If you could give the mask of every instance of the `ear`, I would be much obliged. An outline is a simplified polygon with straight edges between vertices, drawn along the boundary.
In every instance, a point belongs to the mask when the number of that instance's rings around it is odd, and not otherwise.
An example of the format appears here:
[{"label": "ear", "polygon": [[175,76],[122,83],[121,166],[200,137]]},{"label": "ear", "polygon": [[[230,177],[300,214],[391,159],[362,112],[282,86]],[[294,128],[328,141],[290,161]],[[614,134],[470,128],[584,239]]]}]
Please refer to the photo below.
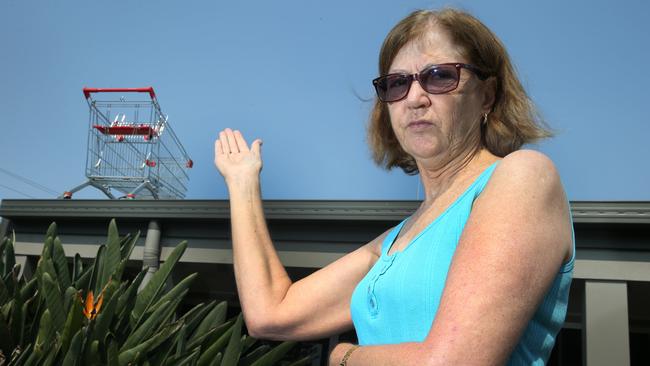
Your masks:
[{"label": "ear", "polygon": [[483,99],[482,108],[484,112],[492,112],[496,98],[497,82],[496,77],[492,76],[483,82]]}]

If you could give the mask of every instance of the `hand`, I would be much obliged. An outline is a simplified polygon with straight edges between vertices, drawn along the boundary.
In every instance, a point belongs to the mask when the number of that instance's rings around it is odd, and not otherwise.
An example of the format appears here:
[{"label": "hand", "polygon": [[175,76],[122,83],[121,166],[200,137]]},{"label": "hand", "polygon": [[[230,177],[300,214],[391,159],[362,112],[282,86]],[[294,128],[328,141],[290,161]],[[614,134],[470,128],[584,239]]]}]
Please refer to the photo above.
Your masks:
[{"label": "hand", "polygon": [[258,138],[251,144],[250,149],[240,131],[227,128],[219,133],[219,137],[215,142],[215,165],[226,181],[227,184],[235,183],[236,184],[252,181],[258,177],[262,168],[261,149],[262,141]]}]

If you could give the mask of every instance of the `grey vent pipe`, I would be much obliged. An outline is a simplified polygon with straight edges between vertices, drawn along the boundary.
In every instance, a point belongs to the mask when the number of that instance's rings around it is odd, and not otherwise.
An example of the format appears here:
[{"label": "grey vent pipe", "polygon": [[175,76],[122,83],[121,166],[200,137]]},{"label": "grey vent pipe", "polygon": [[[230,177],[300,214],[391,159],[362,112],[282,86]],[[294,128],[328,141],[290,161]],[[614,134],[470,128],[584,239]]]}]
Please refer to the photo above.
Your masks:
[{"label": "grey vent pipe", "polygon": [[143,269],[149,267],[138,290],[140,292],[150,280],[154,273],[159,269],[160,263],[160,256],[161,248],[160,239],[161,233],[160,226],[157,220],[151,220],[149,223],[145,241],[143,256]]}]

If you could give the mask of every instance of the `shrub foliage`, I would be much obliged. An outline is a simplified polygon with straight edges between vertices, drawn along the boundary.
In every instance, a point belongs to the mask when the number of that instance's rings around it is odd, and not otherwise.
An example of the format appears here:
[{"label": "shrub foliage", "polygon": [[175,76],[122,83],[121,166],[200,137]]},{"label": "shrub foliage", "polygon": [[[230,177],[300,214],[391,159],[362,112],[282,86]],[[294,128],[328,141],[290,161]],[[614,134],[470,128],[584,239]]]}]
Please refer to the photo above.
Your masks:
[{"label": "shrub foliage", "polygon": [[[69,262],[57,233],[56,223],[51,224],[46,234],[42,252],[32,278],[21,276],[14,252],[14,236],[0,240],[0,365],[104,365],[113,366],[136,365],[196,365],[200,366],[227,365],[259,366],[277,364],[296,343],[284,342],[272,348],[242,333],[243,321],[242,314],[227,320],[227,302],[202,303],[180,315],[178,310],[197,274],[190,274],[172,287],[166,286],[169,277],[187,247],[187,242],[180,242],[147,283],[141,286],[146,272],[145,268],[133,278],[125,278],[126,265],[140,234],[121,236],[113,219],[109,225],[106,244],[100,246],[92,264],[85,264],[78,254]],[[311,364],[311,358],[307,356],[292,362],[283,359],[282,364],[303,365]]]}]

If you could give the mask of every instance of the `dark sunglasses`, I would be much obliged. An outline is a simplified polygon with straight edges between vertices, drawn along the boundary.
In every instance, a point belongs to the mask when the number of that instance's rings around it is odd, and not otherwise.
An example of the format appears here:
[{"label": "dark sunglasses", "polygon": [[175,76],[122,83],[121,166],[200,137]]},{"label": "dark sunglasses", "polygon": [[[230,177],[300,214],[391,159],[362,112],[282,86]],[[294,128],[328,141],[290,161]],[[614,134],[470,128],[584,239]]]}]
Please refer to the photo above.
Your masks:
[{"label": "dark sunglasses", "polygon": [[461,63],[445,63],[430,66],[415,74],[405,74],[401,73],[389,74],[374,79],[373,82],[378,98],[383,102],[393,102],[401,100],[407,96],[413,81],[417,80],[423,89],[429,93],[434,94],[441,94],[449,92],[457,88],[460,80],[460,72],[462,68],[472,71],[481,80],[485,80],[488,76],[476,67],[472,65]]}]

